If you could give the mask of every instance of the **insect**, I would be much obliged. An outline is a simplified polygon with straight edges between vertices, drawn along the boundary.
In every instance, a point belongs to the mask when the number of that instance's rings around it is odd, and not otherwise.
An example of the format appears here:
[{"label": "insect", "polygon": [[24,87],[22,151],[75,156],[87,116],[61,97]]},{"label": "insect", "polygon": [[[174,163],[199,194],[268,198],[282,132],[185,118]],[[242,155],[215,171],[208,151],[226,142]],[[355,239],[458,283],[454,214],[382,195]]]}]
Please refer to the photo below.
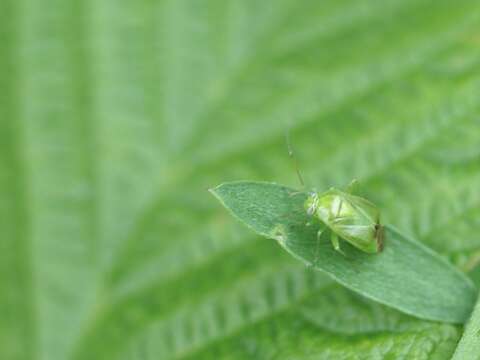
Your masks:
[{"label": "insect", "polygon": [[[334,188],[322,193],[315,191],[310,191],[304,205],[306,211],[308,216],[315,216],[331,230],[331,241],[335,250],[343,254],[343,252],[340,247],[340,238],[345,240],[357,248],[367,253],[378,253],[383,250],[384,234],[384,229],[380,222],[380,211],[373,203],[361,197],[351,194],[356,181],[354,179],[345,192]],[[295,163],[295,167],[300,183],[304,186],[303,179],[299,170],[298,163],[293,154],[292,148],[289,141],[289,135],[287,132],[287,143],[289,154]],[[325,228],[317,232],[317,242],[318,242]]]},{"label": "insect", "polygon": [[[333,188],[323,193],[319,193],[315,191],[310,192],[304,204],[305,210],[309,216],[315,216],[327,226],[331,231],[331,241],[335,250],[341,252],[339,238],[346,240],[352,245],[365,252],[370,253],[374,253],[381,252],[383,248],[383,227],[380,223],[380,213],[377,207],[366,199],[351,194],[351,190],[346,192]],[[320,239],[323,229],[317,233],[317,239]]]}]

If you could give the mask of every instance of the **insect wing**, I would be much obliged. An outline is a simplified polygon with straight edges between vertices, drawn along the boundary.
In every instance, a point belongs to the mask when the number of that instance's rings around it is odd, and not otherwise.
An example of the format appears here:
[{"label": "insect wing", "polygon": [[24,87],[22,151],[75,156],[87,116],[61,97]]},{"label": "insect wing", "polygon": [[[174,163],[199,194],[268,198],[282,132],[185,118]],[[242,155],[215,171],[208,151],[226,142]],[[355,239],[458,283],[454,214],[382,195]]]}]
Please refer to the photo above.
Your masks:
[{"label": "insect wing", "polygon": [[359,217],[363,217],[365,225],[369,224],[373,225],[379,223],[380,219],[380,214],[378,208],[372,203],[364,198],[352,195],[346,194],[346,198],[350,204],[356,211]]},{"label": "insect wing", "polygon": [[339,225],[335,227],[335,231],[343,238],[356,247],[368,253],[374,253],[378,252],[378,247],[377,242],[375,238],[375,228],[370,225]]}]

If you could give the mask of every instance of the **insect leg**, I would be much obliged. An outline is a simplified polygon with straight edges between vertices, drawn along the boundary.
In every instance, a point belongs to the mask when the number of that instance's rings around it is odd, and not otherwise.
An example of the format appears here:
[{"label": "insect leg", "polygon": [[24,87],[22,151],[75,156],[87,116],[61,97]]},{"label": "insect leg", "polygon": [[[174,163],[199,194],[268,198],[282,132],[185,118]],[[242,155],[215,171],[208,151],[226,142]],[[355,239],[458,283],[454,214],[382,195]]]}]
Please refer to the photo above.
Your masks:
[{"label": "insect leg", "polygon": [[332,231],[331,236],[331,241],[334,248],[334,249],[340,253],[345,256],[345,253],[341,250],[340,245],[340,243],[338,235]]},{"label": "insect leg", "polygon": [[318,260],[319,248],[320,241],[322,233],[323,233],[324,229],[320,229],[319,231],[318,229],[317,236],[316,245],[314,261],[314,265],[316,265]]}]

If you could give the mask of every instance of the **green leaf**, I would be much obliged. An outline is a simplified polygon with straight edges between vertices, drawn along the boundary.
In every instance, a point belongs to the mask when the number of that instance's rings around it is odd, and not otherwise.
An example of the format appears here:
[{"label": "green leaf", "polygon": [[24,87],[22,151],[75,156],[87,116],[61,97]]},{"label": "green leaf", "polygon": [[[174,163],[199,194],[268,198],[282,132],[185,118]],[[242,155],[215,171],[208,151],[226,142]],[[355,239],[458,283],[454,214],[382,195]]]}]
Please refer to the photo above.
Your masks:
[{"label": "green leaf", "polygon": [[479,299],[472,315],[466,326],[465,332],[462,337],[452,359],[453,360],[476,360],[480,359],[480,299]]},{"label": "green leaf", "polygon": [[353,178],[359,178],[365,196],[381,208],[385,222],[429,246],[469,276],[477,271],[471,266],[480,253],[480,179],[479,146],[480,50],[478,37],[480,4],[477,0],[302,0],[83,0],[1,0],[0,5],[0,359],[16,360],[299,359],[450,359],[461,336],[463,326],[420,320],[359,296],[279,250],[276,242],[261,238],[233,221],[206,191],[210,185],[238,178],[295,184],[295,173],[285,146],[284,132],[290,126],[293,145],[308,184],[320,189],[347,184]]},{"label": "green leaf", "polygon": [[304,202],[309,194],[296,194],[294,190],[276,184],[243,181],[222,184],[211,191],[231,213],[252,229],[259,234],[278,241],[287,251],[307,265],[324,272],[343,285],[369,298],[417,317],[432,320],[451,322],[465,322],[472,311],[476,297],[476,289],[469,279],[430,250],[419,243],[410,239],[388,225],[385,228],[385,248],[382,253],[371,255],[363,252],[343,241],[342,245],[343,255],[335,251],[323,232],[320,241],[317,241],[317,231],[326,227],[318,221],[307,227],[311,220],[304,209]]}]

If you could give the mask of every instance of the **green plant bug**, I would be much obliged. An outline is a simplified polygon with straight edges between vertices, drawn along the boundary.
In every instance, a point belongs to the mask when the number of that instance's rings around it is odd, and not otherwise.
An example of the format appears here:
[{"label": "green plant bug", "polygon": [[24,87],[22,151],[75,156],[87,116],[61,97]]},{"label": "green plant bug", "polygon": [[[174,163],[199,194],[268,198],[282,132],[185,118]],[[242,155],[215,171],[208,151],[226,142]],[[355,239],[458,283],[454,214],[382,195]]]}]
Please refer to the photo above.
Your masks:
[{"label": "green plant bug", "polygon": [[[357,180],[353,180],[348,187],[346,192],[333,188],[323,193],[315,191],[310,192],[304,204],[307,215],[311,216],[315,216],[331,230],[331,241],[335,250],[343,254],[340,245],[339,237],[345,240],[355,247],[367,253],[378,253],[383,250],[384,236],[384,229],[380,222],[380,211],[373,203],[361,197],[352,194],[352,190]],[[298,178],[302,186],[304,186],[304,181],[299,169],[298,163],[295,157],[290,143],[289,132],[287,132],[286,138],[289,155],[293,160]],[[317,234],[317,241],[319,241],[322,234],[325,229],[321,229]]]},{"label": "green plant bug", "polygon": [[[306,211],[309,216],[315,216],[327,226],[331,231],[331,241],[335,250],[342,252],[340,248],[339,237],[347,241],[352,245],[361,250],[368,253],[377,253],[382,251],[383,247],[383,227],[380,223],[380,213],[377,207],[367,200],[361,197],[353,195],[349,192],[345,192],[333,188],[321,194],[315,191],[310,193],[304,204]],[[323,231],[319,231],[316,238],[320,238]]]}]

